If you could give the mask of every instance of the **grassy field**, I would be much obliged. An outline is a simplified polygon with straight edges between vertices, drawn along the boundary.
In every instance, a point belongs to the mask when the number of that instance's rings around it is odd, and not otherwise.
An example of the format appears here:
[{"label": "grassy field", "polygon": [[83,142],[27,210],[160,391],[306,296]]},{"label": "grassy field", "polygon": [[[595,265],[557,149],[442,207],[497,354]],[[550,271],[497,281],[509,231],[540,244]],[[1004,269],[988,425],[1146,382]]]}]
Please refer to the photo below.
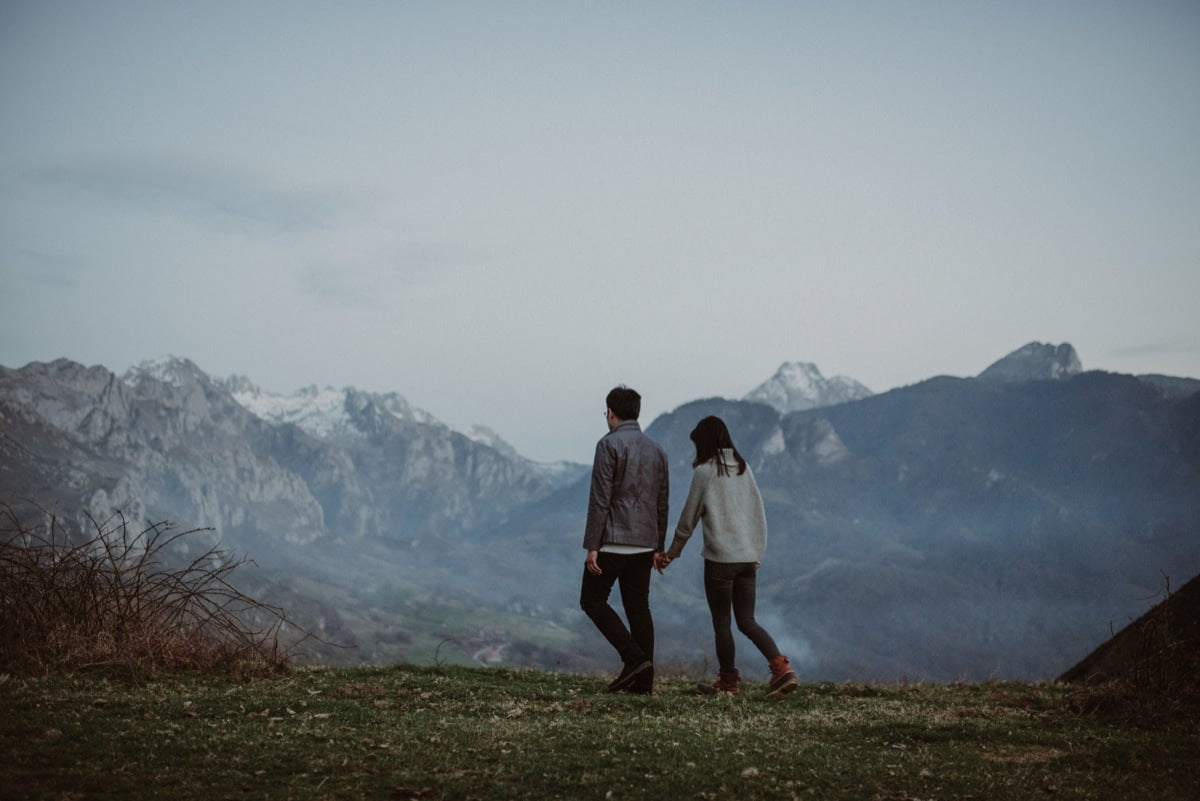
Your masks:
[{"label": "grassy field", "polygon": [[654,697],[605,694],[606,678],[524,671],[404,667],[298,670],[275,678],[246,680],[176,675],[137,685],[84,675],[37,678],[0,676],[0,798],[6,799],[505,799],[1043,799],[1200,799],[1200,731],[1181,722],[1147,727],[1076,713],[1071,690],[1059,685],[991,683],[976,685],[804,685],[784,703],[762,701],[758,684],[737,698],[691,696],[692,679],[661,679]]}]

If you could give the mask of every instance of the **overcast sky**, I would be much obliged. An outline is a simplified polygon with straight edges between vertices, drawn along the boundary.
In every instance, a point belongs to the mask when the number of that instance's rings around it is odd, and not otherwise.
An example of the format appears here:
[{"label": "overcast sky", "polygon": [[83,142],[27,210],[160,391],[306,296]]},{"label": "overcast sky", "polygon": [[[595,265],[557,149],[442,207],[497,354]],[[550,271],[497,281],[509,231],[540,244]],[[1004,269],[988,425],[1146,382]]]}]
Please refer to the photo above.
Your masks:
[{"label": "overcast sky", "polygon": [[804,360],[882,391],[940,374],[971,375],[1028,341],[1072,342],[1087,368],[1200,376],[1200,2],[631,2],[69,2],[0,0],[0,364],[11,367],[63,357],[120,371],[143,359],[176,353],[217,377],[243,373],[268,390],[287,393],[310,383],[397,392],[450,424],[486,423],[531,458],[590,461],[608,388],[626,382],[645,395],[643,422],[699,396],[742,396],[787,361]]}]

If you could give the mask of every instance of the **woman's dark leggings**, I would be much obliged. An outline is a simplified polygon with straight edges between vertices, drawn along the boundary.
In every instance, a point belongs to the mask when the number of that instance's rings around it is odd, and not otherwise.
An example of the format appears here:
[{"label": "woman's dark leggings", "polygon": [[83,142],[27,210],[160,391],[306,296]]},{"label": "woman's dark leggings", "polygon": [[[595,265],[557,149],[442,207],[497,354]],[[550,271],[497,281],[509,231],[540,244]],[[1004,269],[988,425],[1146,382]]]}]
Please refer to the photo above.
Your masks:
[{"label": "woman's dark leggings", "polygon": [[749,638],[767,660],[779,655],[779,651],[772,637],[755,621],[756,577],[758,567],[757,563],[722,563],[705,560],[704,585],[713,625],[719,670],[726,673],[735,671],[735,646],[731,628],[731,610],[739,631]]}]

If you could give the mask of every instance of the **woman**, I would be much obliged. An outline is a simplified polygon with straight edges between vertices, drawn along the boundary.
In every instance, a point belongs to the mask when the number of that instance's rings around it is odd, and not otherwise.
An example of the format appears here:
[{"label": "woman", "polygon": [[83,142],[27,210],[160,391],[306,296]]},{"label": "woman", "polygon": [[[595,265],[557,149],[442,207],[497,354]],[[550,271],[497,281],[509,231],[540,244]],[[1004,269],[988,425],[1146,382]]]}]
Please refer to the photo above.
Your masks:
[{"label": "woman", "polygon": [[669,550],[658,558],[658,571],[680,556],[698,521],[703,521],[704,584],[714,630],[719,669],[716,682],[697,688],[705,694],[737,694],[740,675],[735,664],[735,647],[730,625],[731,611],[739,630],[749,638],[767,660],[772,675],[766,697],[780,700],[799,686],[787,657],[780,654],[772,636],[755,621],[756,575],[766,543],[766,522],[763,503],[751,469],[735,447],[724,421],[711,415],[701,420],[689,435],[696,448],[691,485]]}]

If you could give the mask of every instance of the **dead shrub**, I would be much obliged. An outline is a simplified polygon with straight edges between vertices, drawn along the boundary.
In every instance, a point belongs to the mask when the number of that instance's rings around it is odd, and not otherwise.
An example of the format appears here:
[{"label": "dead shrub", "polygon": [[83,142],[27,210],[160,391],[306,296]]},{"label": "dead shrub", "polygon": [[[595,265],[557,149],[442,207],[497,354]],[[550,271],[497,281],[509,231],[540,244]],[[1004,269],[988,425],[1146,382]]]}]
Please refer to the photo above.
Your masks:
[{"label": "dead shrub", "polygon": [[0,504],[0,672],[29,673],[60,671],[101,671],[139,678],[162,670],[266,671],[287,669],[291,655],[290,649],[309,635],[291,624],[282,610],[244,595],[229,582],[230,574],[249,560],[234,560],[215,547],[207,547],[199,556],[183,562],[180,558],[182,540],[212,529],[174,530],[170,522],[154,523],[135,535],[121,513],[101,523],[88,516],[91,531],[72,539],[53,518],[38,528],[24,528],[9,505]]}]

